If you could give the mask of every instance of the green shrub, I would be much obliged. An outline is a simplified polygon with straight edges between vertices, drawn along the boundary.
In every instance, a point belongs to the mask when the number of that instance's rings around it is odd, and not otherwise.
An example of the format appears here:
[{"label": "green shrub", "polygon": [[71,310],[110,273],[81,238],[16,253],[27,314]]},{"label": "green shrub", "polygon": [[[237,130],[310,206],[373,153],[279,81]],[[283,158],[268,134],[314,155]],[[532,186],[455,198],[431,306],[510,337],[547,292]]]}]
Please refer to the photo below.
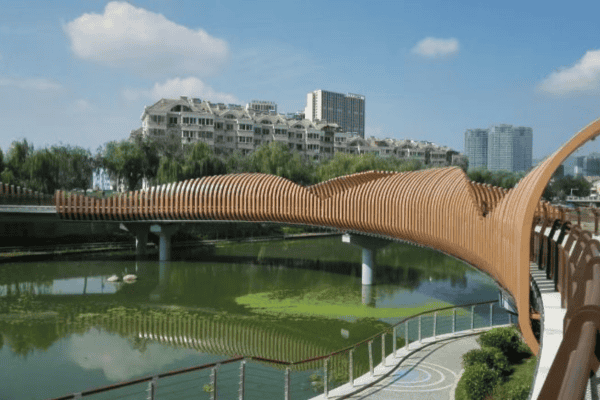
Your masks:
[{"label": "green shrub", "polygon": [[478,339],[479,344],[483,347],[493,347],[497,348],[507,357],[510,362],[515,362],[531,354],[527,346],[523,343],[517,330],[513,327],[508,327],[504,328],[496,328],[482,334]]},{"label": "green shrub", "polygon": [[511,368],[507,358],[498,348],[490,347],[483,347],[485,348],[471,350],[463,355],[463,365],[465,369],[471,366],[479,363],[485,365],[489,368],[498,372],[502,376],[506,376],[511,372]]},{"label": "green shrub", "polygon": [[492,393],[495,387],[500,380],[500,374],[496,371],[488,368],[487,365],[481,363],[477,363],[466,368],[461,380],[464,381],[465,389],[468,398],[472,400],[482,400],[491,393]]}]

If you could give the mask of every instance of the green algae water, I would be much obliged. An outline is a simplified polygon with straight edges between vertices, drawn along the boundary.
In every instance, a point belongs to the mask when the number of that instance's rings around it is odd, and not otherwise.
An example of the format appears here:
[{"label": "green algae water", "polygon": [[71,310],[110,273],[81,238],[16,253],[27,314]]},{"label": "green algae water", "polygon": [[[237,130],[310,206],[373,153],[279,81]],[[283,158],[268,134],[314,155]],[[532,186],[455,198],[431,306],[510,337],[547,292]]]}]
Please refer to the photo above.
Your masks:
[{"label": "green algae water", "polygon": [[[379,250],[376,258],[375,285],[367,290],[361,284],[361,250],[343,243],[339,237],[227,244],[174,251],[175,261],[136,261],[130,256],[100,257],[96,255],[77,260],[0,264],[0,399],[45,399],[161,372],[223,360],[236,355],[255,356],[291,362],[327,354],[365,339],[407,316],[426,310],[452,305],[497,299],[497,287],[490,278],[459,261],[431,250],[395,243]],[[202,371],[164,383],[161,398],[210,398],[210,371]],[[263,393],[256,398],[281,398],[283,391],[283,369],[262,363],[249,368],[248,385],[275,390],[273,394]],[[295,372],[293,398],[304,399],[315,395],[315,372],[309,369]],[[218,378],[224,388],[236,388],[239,366],[223,366]],[[134,283],[112,282],[108,278],[133,273],[139,277]],[[145,385],[130,388],[130,398],[144,398]],[[366,361],[357,355],[356,365],[364,369]]]}]

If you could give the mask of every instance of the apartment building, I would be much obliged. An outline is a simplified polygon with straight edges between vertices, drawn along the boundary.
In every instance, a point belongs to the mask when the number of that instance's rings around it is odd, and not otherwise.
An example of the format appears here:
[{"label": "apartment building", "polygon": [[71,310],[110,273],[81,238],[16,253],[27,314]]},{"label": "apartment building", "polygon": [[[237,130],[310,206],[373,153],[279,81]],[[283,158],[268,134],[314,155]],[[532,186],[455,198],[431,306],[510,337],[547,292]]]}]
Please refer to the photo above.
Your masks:
[{"label": "apartment building", "polygon": [[469,159],[469,169],[483,167],[491,171],[495,171],[504,170],[512,172],[526,171],[530,169],[532,165],[532,128],[528,127],[517,127],[507,124],[501,124],[497,125],[493,125],[488,129],[468,129],[465,133],[465,153]]},{"label": "apartment building", "polygon": [[365,134],[365,96],[350,93],[346,94],[337,93],[323,90],[316,90],[307,94],[307,101],[305,111],[305,118],[311,121],[328,121],[338,124],[344,132],[350,132],[364,138]]},{"label": "apartment building", "polygon": [[275,113],[271,110],[257,111],[252,107],[233,104],[212,103],[195,98],[182,97],[178,99],[162,99],[153,105],[145,107],[141,117],[142,127],[131,132],[131,136],[138,136],[156,138],[172,135],[181,138],[183,144],[201,141],[209,145],[216,154],[226,154],[238,151],[246,155],[261,145],[276,141],[284,143],[289,149],[311,158],[329,158],[338,152],[354,154],[374,153],[379,156],[418,160],[424,164],[434,166],[455,165],[459,153],[447,147],[441,147],[429,142],[419,142],[408,140],[365,138],[351,132],[344,131],[338,124],[322,120],[313,122],[308,119],[300,119],[297,113],[291,116]]}]

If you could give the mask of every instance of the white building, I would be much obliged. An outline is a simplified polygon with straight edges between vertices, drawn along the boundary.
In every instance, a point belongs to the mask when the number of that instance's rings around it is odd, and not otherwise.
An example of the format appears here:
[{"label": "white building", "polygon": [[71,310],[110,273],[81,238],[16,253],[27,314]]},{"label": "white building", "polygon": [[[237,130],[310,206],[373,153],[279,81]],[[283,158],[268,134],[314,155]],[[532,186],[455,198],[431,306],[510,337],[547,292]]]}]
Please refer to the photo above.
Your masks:
[{"label": "white building", "polygon": [[311,158],[330,158],[337,152],[356,154],[374,153],[382,157],[392,157],[409,160],[414,159],[427,165],[438,166],[452,165],[454,157],[459,153],[447,147],[441,147],[429,142],[419,142],[408,140],[364,138],[352,132],[346,132],[338,124],[322,120],[313,122],[308,119],[299,119],[297,114],[290,117],[271,112],[256,112],[253,108],[230,104],[214,103],[194,98],[182,97],[178,99],[162,99],[153,105],[145,107],[141,117],[142,127],[131,132],[131,136],[157,138],[173,135],[181,138],[183,144],[202,141],[210,146],[216,154],[228,154],[238,150],[245,155],[250,153],[260,146],[274,141],[284,143],[289,149]]},{"label": "white building", "polygon": [[350,132],[364,138],[365,132],[365,97],[357,94],[344,94],[321,90],[316,90],[307,94],[307,101],[305,111],[305,118],[313,122],[322,120],[336,123],[346,132]]}]

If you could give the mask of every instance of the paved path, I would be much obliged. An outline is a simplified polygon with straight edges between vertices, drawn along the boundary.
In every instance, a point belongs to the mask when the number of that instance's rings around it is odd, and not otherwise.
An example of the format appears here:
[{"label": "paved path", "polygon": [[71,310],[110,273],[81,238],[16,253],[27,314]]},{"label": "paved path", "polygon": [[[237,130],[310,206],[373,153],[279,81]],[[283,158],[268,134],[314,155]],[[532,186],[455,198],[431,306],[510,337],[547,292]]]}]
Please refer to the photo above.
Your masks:
[{"label": "paved path", "polygon": [[476,341],[477,334],[460,338],[454,338],[433,343],[420,349],[406,357],[389,376],[378,383],[348,398],[353,399],[381,399],[408,400],[418,399],[445,400],[454,398],[454,390],[462,369],[462,354],[479,347]]}]

